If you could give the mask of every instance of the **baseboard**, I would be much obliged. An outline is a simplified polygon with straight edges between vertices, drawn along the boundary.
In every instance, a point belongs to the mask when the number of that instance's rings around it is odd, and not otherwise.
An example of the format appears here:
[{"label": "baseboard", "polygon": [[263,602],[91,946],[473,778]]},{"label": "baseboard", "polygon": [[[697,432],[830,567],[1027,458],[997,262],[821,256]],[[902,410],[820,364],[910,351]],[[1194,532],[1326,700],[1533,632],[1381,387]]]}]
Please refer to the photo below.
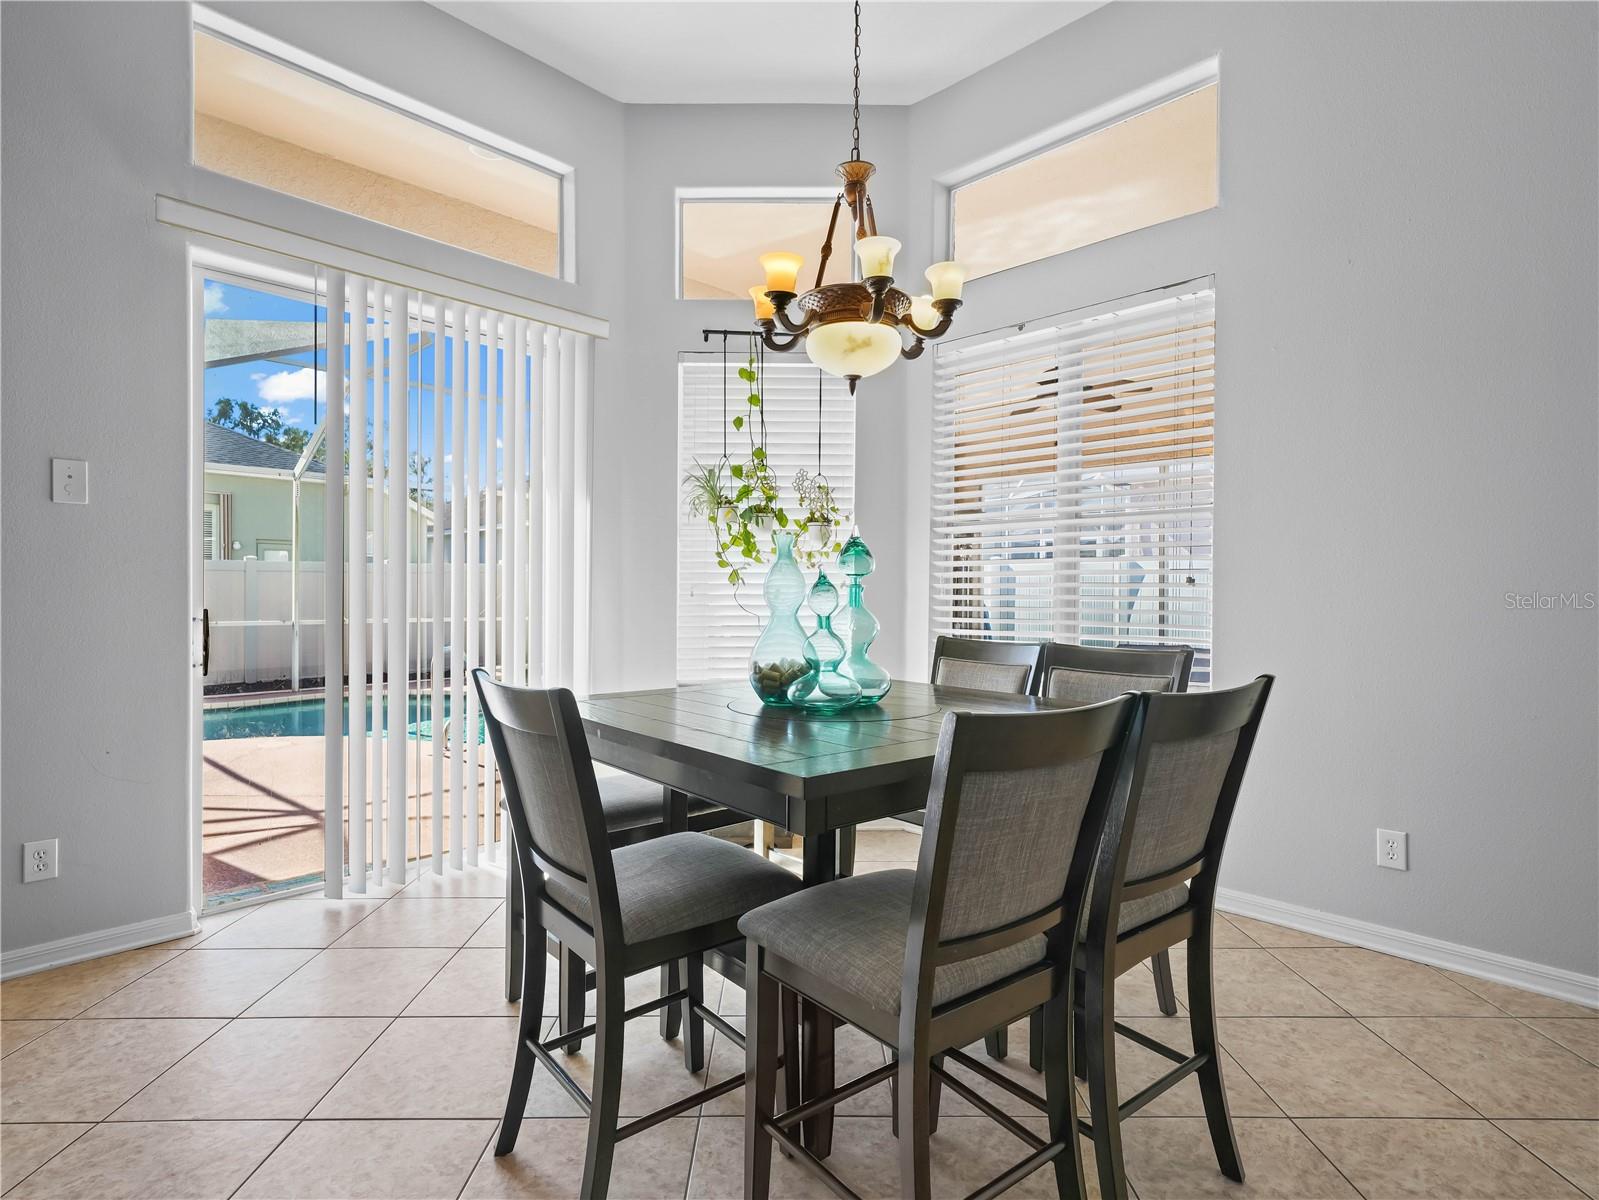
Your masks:
[{"label": "baseboard", "polygon": [[185,911],[94,933],[79,935],[7,952],[0,956],[0,979],[9,979],[56,967],[184,937],[197,931],[198,925],[192,911]]},{"label": "baseboard", "polygon": [[1599,978],[1376,924],[1224,888],[1217,888],[1216,907],[1222,911],[1256,919],[1511,986],[1593,1008],[1599,1008]]}]

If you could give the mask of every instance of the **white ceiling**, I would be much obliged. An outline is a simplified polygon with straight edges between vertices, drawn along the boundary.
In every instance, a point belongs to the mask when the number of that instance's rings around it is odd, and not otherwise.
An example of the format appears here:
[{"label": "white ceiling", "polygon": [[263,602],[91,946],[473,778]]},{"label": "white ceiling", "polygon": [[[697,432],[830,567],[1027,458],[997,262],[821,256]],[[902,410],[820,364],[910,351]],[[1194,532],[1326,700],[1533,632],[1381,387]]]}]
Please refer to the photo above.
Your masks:
[{"label": "white ceiling", "polygon": [[[850,0],[433,0],[449,14],[612,97],[628,103],[846,103],[850,100],[852,17]],[[863,9],[862,99],[867,104],[905,105],[919,101],[1101,6],[1106,0],[867,0]]]}]

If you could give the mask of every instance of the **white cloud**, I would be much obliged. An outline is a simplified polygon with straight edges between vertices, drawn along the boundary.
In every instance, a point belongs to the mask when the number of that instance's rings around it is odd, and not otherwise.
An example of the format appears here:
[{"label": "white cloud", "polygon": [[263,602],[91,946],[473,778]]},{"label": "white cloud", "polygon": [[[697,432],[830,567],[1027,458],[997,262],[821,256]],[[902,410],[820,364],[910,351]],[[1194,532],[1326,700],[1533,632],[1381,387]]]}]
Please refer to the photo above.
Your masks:
[{"label": "white cloud", "polygon": [[225,302],[222,285],[214,282],[207,282],[204,287],[204,311],[206,315],[218,315],[228,311],[228,306]]},{"label": "white cloud", "polygon": [[296,370],[287,370],[257,377],[258,396],[264,401],[289,402],[314,398],[318,374],[310,366]]}]

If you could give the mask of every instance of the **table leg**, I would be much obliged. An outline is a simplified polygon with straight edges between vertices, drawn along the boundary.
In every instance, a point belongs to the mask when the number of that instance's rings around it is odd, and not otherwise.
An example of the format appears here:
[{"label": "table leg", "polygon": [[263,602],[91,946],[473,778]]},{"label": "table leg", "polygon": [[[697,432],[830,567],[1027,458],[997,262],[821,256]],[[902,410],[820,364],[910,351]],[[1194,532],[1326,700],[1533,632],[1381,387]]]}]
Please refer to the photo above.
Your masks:
[{"label": "table leg", "polygon": [[[831,1091],[835,1084],[834,1045],[834,1025],[832,1015],[807,1000],[802,1006],[802,1092],[806,1101]],[[821,834],[806,835],[804,839],[802,877],[806,887],[831,881],[836,875],[837,836],[834,831]],[[803,1123],[802,1138],[807,1148],[820,1159],[830,1155],[834,1112],[830,1109]]]}]

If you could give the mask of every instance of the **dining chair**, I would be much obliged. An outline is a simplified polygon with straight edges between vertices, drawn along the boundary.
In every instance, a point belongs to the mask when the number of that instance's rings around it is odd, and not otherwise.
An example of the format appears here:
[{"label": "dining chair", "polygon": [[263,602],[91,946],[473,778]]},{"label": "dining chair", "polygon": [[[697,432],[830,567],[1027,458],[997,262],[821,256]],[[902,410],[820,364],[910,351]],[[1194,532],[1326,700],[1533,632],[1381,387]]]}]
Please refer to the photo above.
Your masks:
[{"label": "dining chair", "polygon": [[[973,1195],[992,1197],[1047,1163],[1053,1163],[1060,1195],[1085,1196],[1070,1034],[1073,947],[1104,826],[1148,699],[1125,695],[1090,708],[1006,715],[950,712],[941,725],[918,867],[839,879],[754,908],[738,924],[747,939],[745,1197],[767,1198],[774,1142],[840,1196],[855,1195],[796,1136],[796,1126],[847,1098],[891,1078],[896,1100],[902,1197],[931,1195],[929,1143],[935,1078],[1029,1146],[1026,1157]],[[784,1112],[775,1108],[779,1007],[784,989],[820,1005],[892,1049],[895,1060]],[[1040,1005],[1045,1006],[1048,1137],[1040,1136],[943,1067],[950,1058],[1011,1090],[1021,1086],[958,1050],[981,1033]]]},{"label": "dining chair", "polygon": [[[679,832],[612,849],[581,718],[570,690],[517,689],[498,684],[481,668],[472,672],[494,751],[502,769],[529,944],[542,948],[548,931],[595,971],[597,1014],[594,1022],[541,1041],[545,953],[523,954],[522,1002],[514,1067],[495,1152],[505,1156],[515,1147],[535,1067],[542,1063],[589,1117],[580,1195],[588,1200],[606,1196],[616,1143],[744,1084],[740,1074],[625,1123],[619,1121],[625,1021],[674,1004],[680,1007],[685,1067],[691,1074],[704,1070],[706,1023],[740,1046],[744,1035],[703,1004],[703,956],[738,938],[737,921],[749,909],[799,890],[799,879],[747,850],[703,833]],[[672,962],[679,963],[683,987],[630,1009],[625,1007],[625,978]],[[587,1094],[551,1053],[591,1034],[595,1039],[592,1092]],[[797,1004],[786,1001],[785,1046],[797,1045]]]},{"label": "dining chair", "polygon": [[[1078,953],[1081,982],[1078,1040],[1090,1098],[1090,1119],[1103,1200],[1126,1200],[1119,1124],[1190,1074],[1197,1075],[1205,1115],[1220,1171],[1239,1183],[1245,1178],[1226,1100],[1217,1039],[1213,985],[1213,928],[1215,895],[1227,833],[1273,680],[1264,674],[1248,685],[1210,693],[1150,695],[1127,787],[1117,789],[1096,864]],[[1115,979],[1154,954],[1185,942],[1191,1055],[1115,1021]],[[1124,1102],[1119,1100],[1115,1053],[1117,1033],[1177,1065]],[[1044,1066],[1049,1067],[1049,1024],[1060,1019],[1058,1010],[1033,1015],[1043,1026]]]}]

